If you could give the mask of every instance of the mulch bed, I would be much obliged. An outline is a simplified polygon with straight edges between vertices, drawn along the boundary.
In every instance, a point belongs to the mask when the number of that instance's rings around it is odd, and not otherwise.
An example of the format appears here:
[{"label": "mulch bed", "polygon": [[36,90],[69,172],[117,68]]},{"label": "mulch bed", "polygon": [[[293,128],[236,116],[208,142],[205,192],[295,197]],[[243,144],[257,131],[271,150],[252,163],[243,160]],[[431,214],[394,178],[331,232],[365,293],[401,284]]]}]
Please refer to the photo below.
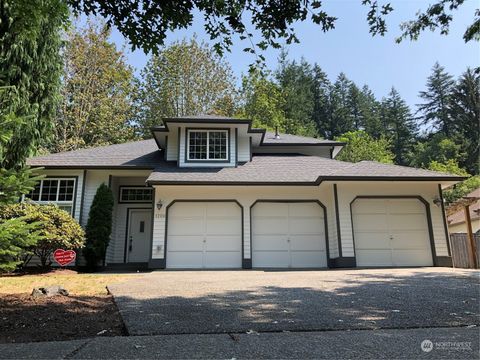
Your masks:
[{"label": "mulch bed", "polygon": [[68,340],[99,336],[114,336],[125,335],[124,325],[117,308],[110,295],[92,296],[60,296],[40,298],[33,298],[28,294],[14,294],[0,295],[0,343],[27,342],[50,341]]}]

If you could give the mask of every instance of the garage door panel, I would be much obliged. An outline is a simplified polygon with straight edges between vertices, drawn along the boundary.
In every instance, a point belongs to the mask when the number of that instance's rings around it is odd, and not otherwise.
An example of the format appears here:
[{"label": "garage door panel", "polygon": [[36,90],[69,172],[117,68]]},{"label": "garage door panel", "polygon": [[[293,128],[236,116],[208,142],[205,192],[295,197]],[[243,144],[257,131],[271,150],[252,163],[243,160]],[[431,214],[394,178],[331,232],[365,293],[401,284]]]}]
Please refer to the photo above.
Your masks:
[{"label": "garage door panel", "polygon": [[238,218],[207,218],[206,231],[206,235],[230,235],[239,234],[241,230],[241,225]]},{"label": "garage door panel", "polygon": [[323,210],[317,203],[313,202],[307,203],[292,203],[288,204],[288,212],[290,216],[305,217],[323,217]]},{"label": "garage door panel", "polygon": [[168,254],[167,261],[167,268],[202,268],[202,252],[185,251],[183,252],[173,252]]},{"label": "garage door panel", "polygon": [[425,249],[425,241],[421,241],[429,235],[421,230],[417,231],[393,232],[392,235],[393,239],[391,240],[391,244],[393,249]]},{"label": "garage door panel", "polygon": [[290,221],[288,225],[290,234],[322,234],[323,236],[324,230],[324,221],[323,217],[306,217],[302,218],[298,217],[290,217]]},{"label": "garage door panel", "polygon": [[207,252],[205,255],[205,263],[208,264],[208,268],[238,268],[238,252],[232,251],[223,252],[219,251],[213,252]]},{"label": "garage door panel", "polygon": [[226,236],[228,235],[215,236],[209,235],[206,240],[205,247],[205,251],[237,251],[237,252],[241,251],[241,236]]},{"label": "garage door panel", "polygon": [[356,250],[356,261],[358,266],[392,266],[392,259],[390,250],[381,250],[370,249],[366,250]]},{"label": "garage door panel", "polygon": [[270,268],[288,268],[290,263],[290,255],[287,249],[286,251],[268,250],[270,251],[256,251],[253,255],[253,267]]},{"label": "garage door panel", "polygon": [[389,223],[388,225],[391,231],[404,230],[408,225],[408,230],[422,230],[426,228],[426,221],[424,215],[418,214],[398,214],[389,216]]},{"label": "garage door panel", "polygon": [[296,235],[294,236],[290,235],[290,247],[291,251],[325,251],[325,242],[321,241],[323,235],[317,235]]},{"label": "garage door panel", "polygon": [[423,204],[419,200],[415,199],[397,199],[395,200],[389,200],[388,202],[389,210],[390,214],[398,214],[396,213],[403,214],[424,214],[425,209]]},{"label": "garage door panel", "polygon": [[276,203],[266,203],[262,202],[255,204],[255,205],[252,210],[256,217],[262,214],[268,214],[268,216],[275,217],[288,217],[288,204],[274,202]]},{"label": "garage door panel", "polygon": [[253,251],[288,251],[289,246],[288,241],[288,235],[279,235],[273,234],[275,235],[256,235],[254,238],[253,247]]},{"label": "garage door panel", "polygon": [[433,264],[429,238],[427,218],[424,205],[417,199],[387,199],[382,201],[385,205],[383,214],[374,214],[368,213],[373,207],[377,211],[381,210],[380,202],[363,199],[357,199],[352,207],[352,215],[354,231],[356,261],[359,266],[428,266]]},{"label": "garage door panel", "polygon": [[181,217],[185,218],[190,217],[204,217],[205,207],[202,203],[190,202],[186,203],[180,202],[175,202],[169,209],[169,216],[172,218],[177,217]]},{"label": "garage door panel", "polygon": [[386,212],[386,208],[387,204],[386,200],[382,199],[360,199],[362,200],[357,200],[354,204],[355,212],[358,214],[385,214]]},{"label": "garage door panel", "polygon": [[373,249],[381,249],[390,250],[390,241],[387,234],[384,232],[355,232],[355,247],[360,250]]},{"label": "garage door panel", "polygon": [[237,203],[231,202],[179,202],[172,205],[169,210],[168,219],[167,250],[167,268],[218,268],[222,267],[235,268],[240,268],[242,260],[242,237],[241,210]]},{"label": "garage door panel", "polygon": [[255,216],[254,220],[255,226],[253,230],[254,235],[269,234],[275,233],[276,234],[285,234],[288,230],[288,217],[275,217]]},{"label": "garage door panel", "polygon": [[177,235],[195,235],[199,233],[199,232],[203,232],[204,226],[204,222],[203,218],[193,218],[177,217],[169,218],[168,227],[168,232]]},{"label": "garage door panel", "polygon": [[393,253],[393,262],[395,266],[419,266],[432,265],[431,256],[431,252],[427,250],[398,250]]},{"label": "garage door panel", "polygon": [[327,266],[326,255],[326,251],[291,251],[291,259],[292,267],[297,268],[312,268],[325,267]]},{"label": "garage door panel", "polygon": [[203,247],[203,236],[193,235],[185,236],[187,235],[181,235],[177,236],[175,235],[171,235],[168,240],[168,251],[188,251],[186,250],[195,251],[202,251]]},{"label": "garage door panel", "polygon": [[257,203],[252,209],[252,261],[254,267],[286,268],[291,267],[303,268],[310,267],[325,267],[327,263],[326,256],[325,223],[323,209],[317,202],[283,203],[277,202],[273,203]]},{"label": "garage door panel", "polygon": [[241,209],[238,204],[233,202],[228,204],[224,202],[214,202],[206,204],[206,214],[207,218],[210,217],[229,217],[238,218],[241,214]]},{"label": "garage door panel", "polygon": [[383,232],[387,231],[387,218],[386,214],[365,214],[361,213],[355,215],[354,224],[356,231]]}]

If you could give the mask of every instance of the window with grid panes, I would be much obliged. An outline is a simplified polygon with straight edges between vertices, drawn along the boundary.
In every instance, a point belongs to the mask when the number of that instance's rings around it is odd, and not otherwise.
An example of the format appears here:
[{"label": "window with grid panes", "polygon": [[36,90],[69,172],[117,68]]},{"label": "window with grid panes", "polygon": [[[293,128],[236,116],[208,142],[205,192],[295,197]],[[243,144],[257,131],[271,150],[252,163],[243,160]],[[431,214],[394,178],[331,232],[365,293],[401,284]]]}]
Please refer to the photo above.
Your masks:
[{"label": "window with grid panes", "polygon": [[151,202],[153,198],[153,189],[145,187],[120,187],[120,201],[123,202]]},{"label": "window with grid panes", "polygon": [[46,178],[38,182],[33,190],[24,197],[41,204],[44,203],[55,203],[62,209],[73,215],[73,208],[75,185],[75,179],[67,178]]},{"label": "window with grid panes", "polygon": [[228,160],[228,130],[188,130],[188,160]]}]

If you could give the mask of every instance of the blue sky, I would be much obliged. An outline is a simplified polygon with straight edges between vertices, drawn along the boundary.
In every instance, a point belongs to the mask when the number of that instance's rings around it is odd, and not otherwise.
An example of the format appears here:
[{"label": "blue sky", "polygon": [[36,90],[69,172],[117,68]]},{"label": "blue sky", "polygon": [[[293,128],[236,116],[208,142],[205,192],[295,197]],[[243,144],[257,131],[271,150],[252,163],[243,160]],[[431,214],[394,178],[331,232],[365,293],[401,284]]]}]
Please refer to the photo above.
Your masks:
[{"label": "blue sky", "polygon": [[[438,33],[424,32],[416,42],[405,41],[397,45],[394,40],[400,33],[398,25],[403,21],[413,19],[418,9],[425,9],[429,2],[421,0],[401,0],[391,1],[395,11],[388,16],[389,31],[385,37],[372,37],[368,32],[368,26],[366,19],[367,8],[360,5],[362,0],[328,0],[323,2],[325,10],[338,18],[335,29],[324,34],[318,26],[308,22],[295,24],[295,29],[301,44],[290,45],[286,48],[291,59],[299,59],[303,57],[311,63],[318,63],[333,81],[342,71],[359,86],[368,84],[379,99],[387,94],[394,85],[410,106],[419,103],[418,92],[424,89],[426,79],[436,60],[452,75],[458,76],[468,67],[480,66],[479,44],[474,42],[464,43],[462,36],[467,26],[472,23],[475,8],[480,6],[480,0],[469,0],[455,13],[449,36],[442,36]],[[242,51],[248,44],[237,39],[230,53],[225,54],[225,58],[231,65],[233,72],[239,79],[248,69],[248,65],[254,61],[253,56]],[[189,38],[196,34],[198,39],[207,41],[200,16],[189,29],[170,33],[166,43],[185,38]],[[127,45],[127,60],[139,72],[150,57],[139,50],[132,52]],[[267,68],[273,69],[276,67],[279,51],[271,49],[265,52]],[[120,47],[126,43],[122,35],[114,30],[111,39]]]}]

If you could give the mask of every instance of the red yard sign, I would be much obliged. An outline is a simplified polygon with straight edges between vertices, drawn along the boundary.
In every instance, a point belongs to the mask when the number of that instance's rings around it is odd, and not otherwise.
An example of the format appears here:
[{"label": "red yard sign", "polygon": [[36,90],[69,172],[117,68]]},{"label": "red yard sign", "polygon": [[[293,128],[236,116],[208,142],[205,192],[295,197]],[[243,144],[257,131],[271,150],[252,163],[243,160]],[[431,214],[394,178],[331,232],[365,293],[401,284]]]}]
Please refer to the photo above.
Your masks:
[{"label": "red yard sign", "polygon": [[76,254],[74,250],[70,250],[56,249],[53,255],[54,259],[60,266],[64,266],[74,261],[76,257]]}]

